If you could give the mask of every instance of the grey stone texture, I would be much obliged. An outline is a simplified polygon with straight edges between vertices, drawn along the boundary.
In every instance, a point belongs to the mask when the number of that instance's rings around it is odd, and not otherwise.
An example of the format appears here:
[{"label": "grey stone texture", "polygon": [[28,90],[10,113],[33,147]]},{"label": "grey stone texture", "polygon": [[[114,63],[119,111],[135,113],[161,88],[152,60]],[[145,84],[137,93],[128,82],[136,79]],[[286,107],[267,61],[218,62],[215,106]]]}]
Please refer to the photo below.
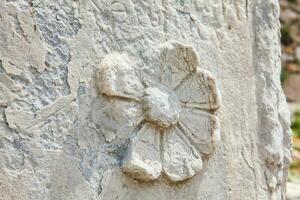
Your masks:
[{"label": "grey stone texture", "polygon": [[291,161],[290,118],[288,108],[280,84],[279,6],[277,0],[185,0],[0,0],[0,200],[113,200],[151,200],[155,199],[194,200],[272,200],[285,199],[285,186],[288,167]]}]

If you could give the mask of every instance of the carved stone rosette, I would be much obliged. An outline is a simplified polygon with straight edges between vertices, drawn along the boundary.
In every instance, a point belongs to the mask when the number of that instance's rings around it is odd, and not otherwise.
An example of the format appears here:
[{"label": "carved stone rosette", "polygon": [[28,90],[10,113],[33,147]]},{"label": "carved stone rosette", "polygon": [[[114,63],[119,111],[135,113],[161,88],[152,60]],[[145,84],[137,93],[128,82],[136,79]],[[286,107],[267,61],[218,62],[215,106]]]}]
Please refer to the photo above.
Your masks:
[{"label": "carved stone rosette", "polygon": [[[126,152],[123,158],[121,167],[123,172],[131,176],[136,179],[147,181],[156,180],[163,174],[170,180],[175,182],[185,180],[192,177],[202,169],[203,162],[202,157],[212,153],[220,139],[220,128],[219,121],[216,115],[216,110],[221,106],[221,96],[214,77],[207,71],[199,68],[198,56],[192,47],[184,45],[175,41],[170,41],[160,46],[160,58],[161,70],[158,82],[141,80],[143,79],[139,76],[138,70],[128,56],[124,54],[114,53],[106,56],[103,60],[97,72],[97,82],[100,93],[110,98],[117,98],[121,101],[135,102],[133,104],[139,104],[140,111],[135,111],[141,113],[142,119],[137,126],[130,139],[130,143]],[[125,111],[131,116],[130,110]]]}]

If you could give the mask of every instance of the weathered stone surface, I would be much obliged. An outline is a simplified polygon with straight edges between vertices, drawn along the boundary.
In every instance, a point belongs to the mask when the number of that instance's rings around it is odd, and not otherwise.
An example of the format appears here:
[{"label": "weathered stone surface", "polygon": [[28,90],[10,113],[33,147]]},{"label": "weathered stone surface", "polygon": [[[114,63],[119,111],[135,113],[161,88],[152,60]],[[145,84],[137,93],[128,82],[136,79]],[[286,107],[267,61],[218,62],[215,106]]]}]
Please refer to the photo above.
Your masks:
[{"label": "weathered stone surface", "polygon": [[202,0],[177,1],[99,0],[54,1],[42,0],[0,1],[0,199],[9,200],[56,199],[146,200],[161,199],[188,200],[211,199],[284,199],[287,170],[290,160],[290,143],[289,114],[280,85],[280,54],[278,14],[279,9],[277,0],[206,1]]}]

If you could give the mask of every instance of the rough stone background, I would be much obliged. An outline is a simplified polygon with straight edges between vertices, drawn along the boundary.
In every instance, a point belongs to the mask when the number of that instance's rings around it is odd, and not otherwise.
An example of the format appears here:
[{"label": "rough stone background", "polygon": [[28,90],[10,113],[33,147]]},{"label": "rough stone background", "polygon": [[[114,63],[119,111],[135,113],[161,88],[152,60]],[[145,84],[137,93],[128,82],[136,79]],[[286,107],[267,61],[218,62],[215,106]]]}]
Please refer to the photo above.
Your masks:
[{"label": "rough stone background", "polygon": [[[0,7],[0,159],[0,200],[65,199],[120,199],[124,200],[151,199],[208,199],[284,199],[286,174],[290,159],[290,141],[289,114],[280,84],[279,6],[277,0],[185,0],[54,0],[0,0]],[[210,71],[217,78],[224,102],[220,112],[222,143],[207,164],[203,172],[185,183],[170,185],[162,182],[142,183],[129,179],[119,171],[120,160],[128,145],[128,135],[115,134],[114,129],[109,132],[103,131],[99,125],[104,116],[93,115],[103,108],[103,100],[99,99],[95,87],[95,70],[105,55],[112,52],[127,52],[141,68],[144,73],[151,75],[157,73],[154,69],[158,63],[157,46],[171,38],[194,47],[199,55],[201,67]]]}]

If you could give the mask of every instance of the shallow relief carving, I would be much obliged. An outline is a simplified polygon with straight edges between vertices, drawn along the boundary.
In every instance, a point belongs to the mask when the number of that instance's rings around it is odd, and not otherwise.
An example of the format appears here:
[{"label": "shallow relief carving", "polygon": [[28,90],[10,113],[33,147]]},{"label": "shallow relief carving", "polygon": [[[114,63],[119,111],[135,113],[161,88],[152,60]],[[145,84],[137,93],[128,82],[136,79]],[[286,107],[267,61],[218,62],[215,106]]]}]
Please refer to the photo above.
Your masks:
[{"label": "shallow relief carving", "polygon": [[218,118],[215,113],[221,104],[221,96],[214,78],[208,71],[199,68],[198,56],[192,47],[180,43],[176,41],[169,41],[159,47],[160,53],[160,73],[158,79],[152,78],[159,81],[144,80],[141,76],[139,71],[132,60],[126,54],[114,53],[107,55],[103,60],[97,71],[97,84],[100,95],[112,99],[116,106],[125,104],[132,104],[135,109],[114,109],[113,118],[118,118],[118,115],[130,118],[137,116],[131,133],[130,141],[126,152],[122,159],[121,167],[123,172],[135,179],[146,181],[151,181],[156,180],[163,176],[173,182],[183,181],[192,177],[202,170],[203,161],[214,151],[220,139],[220,127]]}]

